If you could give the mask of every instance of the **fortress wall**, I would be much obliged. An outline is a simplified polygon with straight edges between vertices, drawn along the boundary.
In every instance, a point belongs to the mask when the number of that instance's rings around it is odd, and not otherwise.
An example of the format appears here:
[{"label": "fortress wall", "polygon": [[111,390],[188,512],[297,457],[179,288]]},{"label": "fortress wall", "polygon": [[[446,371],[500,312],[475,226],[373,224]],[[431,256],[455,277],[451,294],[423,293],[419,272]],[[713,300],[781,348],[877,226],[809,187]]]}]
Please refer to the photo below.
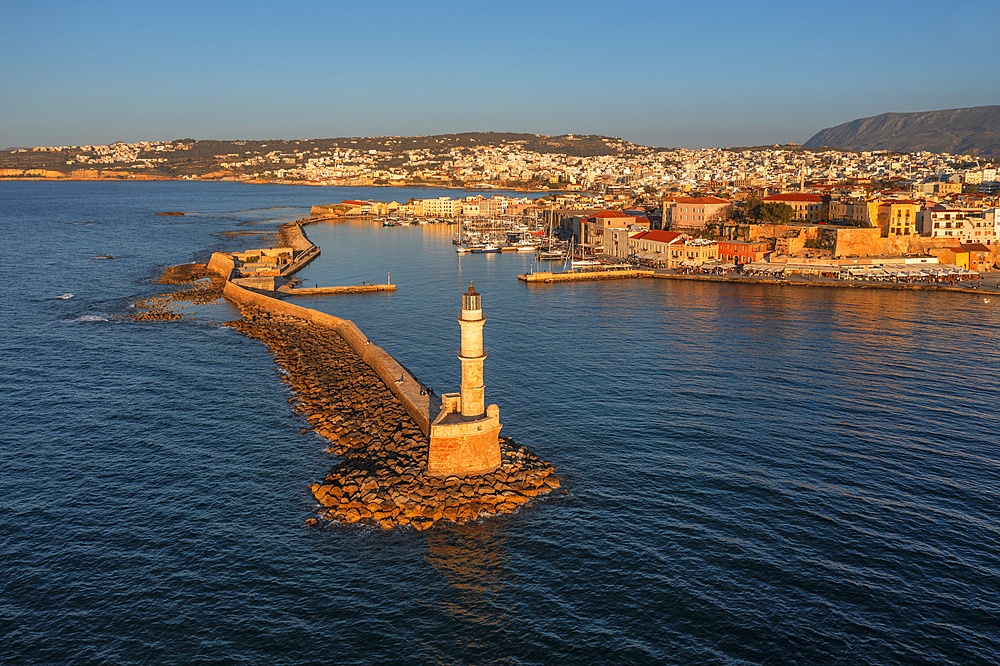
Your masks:
[{"label": "fortress wall", "polygon": [[837,258],[850,256],[895,257],[907,255],[927,255],[931,249],[954,246],[961,243],[961,239],[932,238],[915,235],[896,236],[883,238],[879,229],[852,228],[854,229],[837,229],[837,237],[834,254]]},{"label": "fortress wall", "polygon": [[310,210],[310,216],[325,216],[338,215],[338,204],[332,204],[330,205],[313,205]]},{"label": "fortress wall", "polygon": [[[241,304],[257,306],[269,312],[298,318],[336,331],[348,344],[379,376],[391,392],[397,396],[404,408],[425,434],[429,435],[431,419],[429,415],[438,411],[438,398],[429,394],[421,395],[421,384],[390,355],[381,348],[371,344],[369,340],[353,322],[314,310],[302,307],[243,288],[231,282],[227,282],[223,293],[226,298]],[[402,382],[396,383],[402,377]]]},{"label": "fortress wall", "polygon": [[207,266],[207,269],[229,280],[235,267],[235,263],[233,259],[229,254],[216,252],[212,254],[211,258]]},{"label": "fortress wall", "polygon": [[834,257],[859,256],[877,256],[881,254],[881,233],[879,229],[873,228],[846,228],[837,230],[837,237],[834,252]]}]

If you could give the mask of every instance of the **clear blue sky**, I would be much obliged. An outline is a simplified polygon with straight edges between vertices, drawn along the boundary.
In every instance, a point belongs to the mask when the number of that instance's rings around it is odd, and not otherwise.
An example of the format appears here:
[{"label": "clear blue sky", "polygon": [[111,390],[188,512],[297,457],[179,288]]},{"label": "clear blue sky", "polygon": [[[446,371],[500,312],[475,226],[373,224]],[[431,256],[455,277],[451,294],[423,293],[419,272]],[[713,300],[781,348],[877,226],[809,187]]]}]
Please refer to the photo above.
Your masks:
[{"label": "clear blue sky", "polygon": [[825,3],[712,0],[701,2],[447,2],[336,2],[185,1],[143,2],[0,0],[0,146],[68,145],[168,139],[278,139],[430,134],[469,131],[604,134],[656,146],[700,147],[802,142],[824,127],[889,111],[920,111],[1000,103],[1000,14],[996,0],[944,2],[855,1]]}]

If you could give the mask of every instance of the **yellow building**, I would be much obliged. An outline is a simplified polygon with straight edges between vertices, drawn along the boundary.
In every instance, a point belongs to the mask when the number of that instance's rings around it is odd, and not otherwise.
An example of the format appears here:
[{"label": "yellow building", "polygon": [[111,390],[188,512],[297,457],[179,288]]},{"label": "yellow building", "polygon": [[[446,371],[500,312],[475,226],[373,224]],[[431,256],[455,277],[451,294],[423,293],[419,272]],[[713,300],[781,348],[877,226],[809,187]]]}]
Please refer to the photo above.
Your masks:
[{"label": "yellow building", "polygon": [[917,212],[920,206],[918,202],[910,200],[885,200],[878,205],[878,226],[883,237],[907,235],[916,233]]},{"label": "yellow building", "polygon": [[668,264],[669,268],[688,267],[697,267],[709,261],[718,260],[718,245],[716,241],[698,238],[684,240],[683,245],[672,245],[669,251],[670,255]]},{"label": "yellow building", "polygon": [[969,270],[970,268],[970,252],[966,249],[960,246],[953,247],[935,248],[930,250],[931,254],[938,257],[938,260],[943,264],[951,264]]}]

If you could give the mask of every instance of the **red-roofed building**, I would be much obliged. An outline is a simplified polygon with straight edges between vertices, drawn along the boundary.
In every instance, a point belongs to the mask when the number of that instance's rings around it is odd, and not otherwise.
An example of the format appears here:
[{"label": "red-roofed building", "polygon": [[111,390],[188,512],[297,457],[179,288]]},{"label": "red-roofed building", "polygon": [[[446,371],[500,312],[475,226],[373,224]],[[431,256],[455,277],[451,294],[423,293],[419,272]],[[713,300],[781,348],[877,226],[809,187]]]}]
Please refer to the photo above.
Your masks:
[{"label": "red-roofed building", "polygon": [[788,192],[766,196],[761,200],[766,203],[772,203],[787,204],[795,210],[793,219],[800,221],[819,222],[821,218],[824,199],[822,195],[810,193],[792,192]]},{"label": "red-roofed building", "polygon": [[367,204],[367,202],[352,200],[343,200],[340,205],[341,206],[347,207],[345,214],[359,214],[365,212],[364,208]]},{"label": "red-roofed building", "polygon": [[632,235],[628,240],[630,251],[630,256],[659,255],[662,261],[667,262],[672,247],[682,247],[686,234],[661,230],[653,230]]},{"label": "red-roofed building", "polygon": [[964,243],[960,246],[969,253],[968,266],[969,270],[978,271],[988,271],[992,269],[992,261],[990,260],[991,252],[990,248],[981,243]]},{"label": "red-roofed building", "polygon": [[609,251],[613,248],[614,239],[611,234],[612,230],[625,230],[635,226],[634,231],[641,229],[649,230],[650,222],[645,216],[630,215],[620,211],[604,210],[581,221],[581,244],[589,250],[595,253],[606,253],[618,256]]},{"label": "red-roofed building", "polygon": [[955,247],[929,248],[928,253],[937,257],[941,263],[946,264],[955,265],[962,268],[970,269],[970,251],[961,246],[953,246]]},{"label": "red-roofed building", "polygon": [[728,220],[731,200],[714,197],[677,197],[674,201],[666,202],[663,218],[665,228],[673,229],[678,228],[704,229],[707,224]]}]

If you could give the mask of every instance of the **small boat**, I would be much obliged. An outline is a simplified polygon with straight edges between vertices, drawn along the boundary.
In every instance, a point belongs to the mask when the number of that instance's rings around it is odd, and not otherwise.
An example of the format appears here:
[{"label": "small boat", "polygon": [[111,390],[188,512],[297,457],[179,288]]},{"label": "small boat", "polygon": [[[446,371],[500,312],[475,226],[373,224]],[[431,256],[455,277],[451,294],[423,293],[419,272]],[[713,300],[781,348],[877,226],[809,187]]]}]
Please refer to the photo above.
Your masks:
[{"label": "small boat", "polygon": [[537,250],[537,246],[532,244],[524,243],[522,244],[517,244],[515,247],[518,252],[526,252],[533,251]]},{"label": "small boat", "polygon": [[557,250],[552,251],[536,251],[536,258],[540,260],[556,261],[565,259],[566,255],[565,251]]},{"label": "small boat", "polygon": [[499,246],[492,244],[485,245],[475,246],[470,250],[474,253],[496,253],[500,252]]}]

